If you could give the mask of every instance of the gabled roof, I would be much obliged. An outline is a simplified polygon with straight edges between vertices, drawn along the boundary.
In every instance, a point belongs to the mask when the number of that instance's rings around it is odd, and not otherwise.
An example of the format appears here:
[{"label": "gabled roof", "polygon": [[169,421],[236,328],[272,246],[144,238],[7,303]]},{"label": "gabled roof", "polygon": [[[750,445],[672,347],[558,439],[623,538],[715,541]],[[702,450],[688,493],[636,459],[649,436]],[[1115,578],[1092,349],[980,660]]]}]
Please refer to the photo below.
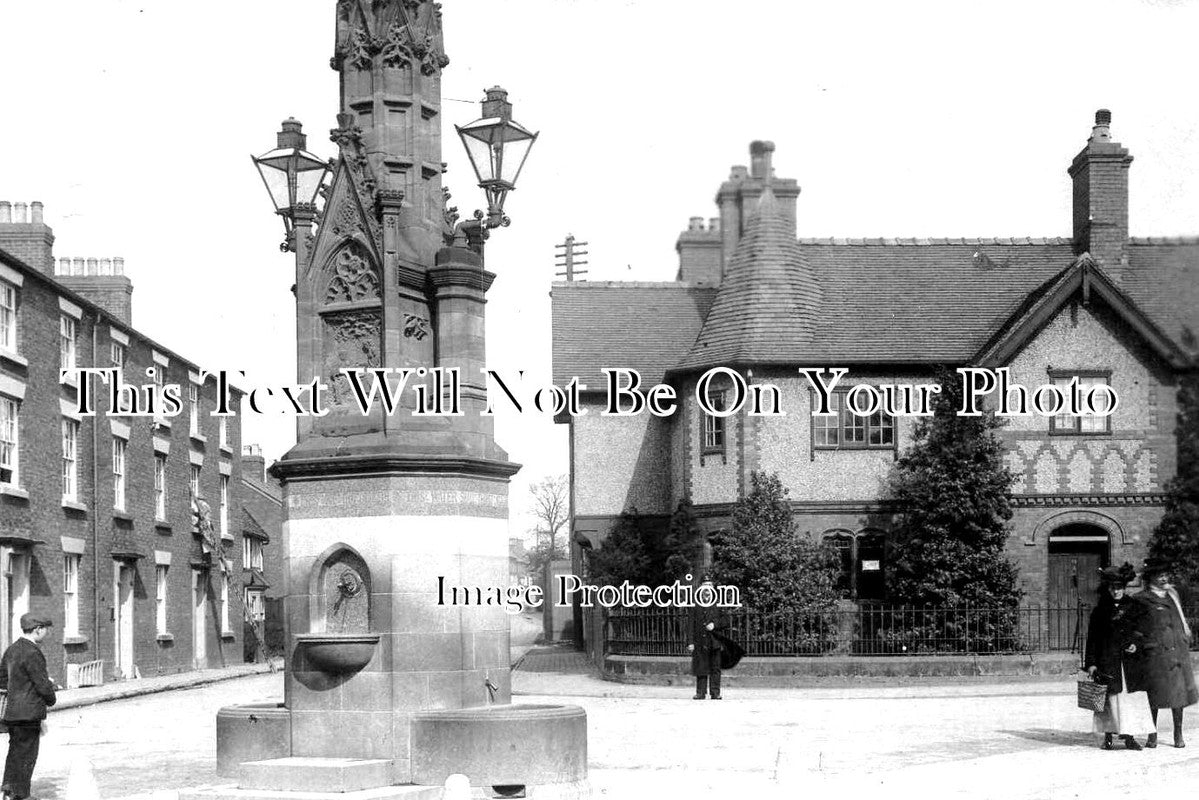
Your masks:
[{"label": "gabled roof", "polygon": [[726,269],[726,274],[698,337],[686,356],[674,366],[678,369],[697,369],[732,364],[803,361],[811,351],[822,311],[822,293],[820,285],[795,237],[793,226],[781,210],[768,184]]},{"label": "gabled roof", "polygon": [[980,366],[998,366],[1009,362],[1080,290],[1085,303],[1095,296],[1103,300],[1114,313],[1130,326],[1156,354],[1175,368],[1186,367],[1188,355],[1156,325],[1107,275],[1088,254],[1084,253],[1061,274],[1029,294],[1027,299],[1015,313],[1001,324],[995,336],[972,360]]}]

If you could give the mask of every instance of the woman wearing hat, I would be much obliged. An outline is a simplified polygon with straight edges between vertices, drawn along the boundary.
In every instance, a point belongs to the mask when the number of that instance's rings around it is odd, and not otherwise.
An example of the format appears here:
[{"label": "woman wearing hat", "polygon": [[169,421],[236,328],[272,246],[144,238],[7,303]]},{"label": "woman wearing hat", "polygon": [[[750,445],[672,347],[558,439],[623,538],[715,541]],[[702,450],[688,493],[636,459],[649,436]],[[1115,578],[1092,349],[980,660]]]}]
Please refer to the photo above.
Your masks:
[{"label": "woman wearing hat", "polygon": [[1103,749],[1111,750],[1114,736],[1119,735],[1128,750],[1142,750],[1133,735],[1151,732],[1153,727],[1143,700],[1132,696],[1137,675],[1136,663],[1141,637],[1140,625],[1143,608],[1125,594],[1127,584],[1135,578],[1135,569],[1126,562],[1122,567],[1109,567],[1100,571],[1101,584],[1098,603],[1090,618],[1083,667],[1095,679],[1107,685],[1107,700],[1104,711],[1094,713],[1094,732],[1103,734]]},{"label": "woman wearing hat", "polygon": [[1170,584],[1171,571],[1169,565],[1157,559],[1146,560],[1142,575],[1144,588],[1135,598],[1145,612],[1145,636],[1140,666],[1143,687],[1147,693],[1154,729],[1147,742],[1148,747],[1157,747],[1156,725],[1159,709],[1168,708],[1172,711],[1175,748],[1184,747],[1183,730],[1183,709],[1199,700],[1189,652],[1191,632],[1183,613],[1179,594]]}]

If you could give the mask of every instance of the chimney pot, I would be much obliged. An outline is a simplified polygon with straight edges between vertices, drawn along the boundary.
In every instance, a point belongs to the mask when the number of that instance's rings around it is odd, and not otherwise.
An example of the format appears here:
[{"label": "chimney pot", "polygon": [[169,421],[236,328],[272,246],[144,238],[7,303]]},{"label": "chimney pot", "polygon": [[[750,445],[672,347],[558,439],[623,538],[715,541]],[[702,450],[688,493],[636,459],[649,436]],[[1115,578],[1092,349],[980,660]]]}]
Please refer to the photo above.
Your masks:
[{"label": "chimney pot", "polygon": [[86,258],[86,274],[89,276],[96,276],[98,273],[98,259],[94,258]]},{"label": "chimney pot", "polygon": [[1095,125],[1110,125],[1111,121],[1111,111],[1108,109],[1098,109],[1095,114]]},{"label": "chimney pot", "polygon": [[84,259],[82,258],[74,258],[72,261],[73,264],[72,269],[70,274],[74,276],[81,276],[85,274]]},{"label": "chimney pot", "polygon": [[699,216],[692,216],[689,220],[689,224],[688,231],[704,231],[703,218]]},{"label": "chimney pot", "polygon": [[113,263],[113,275],[118,276],[123,276],[124,272],[124,257],[114,257],[112,261]]},{"label": "chimney pot", "polygon": [[760,140],[756,140],[750,144],[751,164],[751,174],[753,178],[767,180],[772,177],[772,156],[775,146],[773,142]]},{"label": "chimney pot", "polygon": [[27,204],[23,202],[18,202],[14,204],[14,223],[19,224],[23,224],[27,223]]},{"label": "chimney pot", "polygon": [[31,215],[30,222],[34,224],[43,224],[43,203],[39,201],[33,201],[30,206],[30,211]]},{"label": "chimney pot", "polygon": [[0,224],[8,224],[12,222],[12,207],[10,201],[0,201]]},{"label": "chimney pot", "polygon": [[113,275],[113,270],[112,259],[108,258],[100,259],[100,275],[105,276],[109,276]]},{"label": "chimney pot", "polygon": [[746,179],[749,175],[748,169],[743,165],[735,165],[731,168],[730,177],[730,181],[738,181]]},{"label": "chimney pot", "polygon": [[709,230],[715,232],[719,232],[721,229],[721,221],[719,217],[712,217],[709,221]]},{"label": "chimney pot", "polygon": [[71,274],[71,258],[60,258],[58,261],[58,267],[57,274],[67,276]]}]

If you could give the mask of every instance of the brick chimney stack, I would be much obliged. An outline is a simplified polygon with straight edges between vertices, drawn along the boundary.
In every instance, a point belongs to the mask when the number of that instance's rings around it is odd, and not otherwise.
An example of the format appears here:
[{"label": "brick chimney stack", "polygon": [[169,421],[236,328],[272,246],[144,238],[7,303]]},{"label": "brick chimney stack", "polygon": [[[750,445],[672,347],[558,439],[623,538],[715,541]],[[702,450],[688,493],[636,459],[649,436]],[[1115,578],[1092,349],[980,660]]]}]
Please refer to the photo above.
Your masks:
[{"label": "brick chimney stack", "polygon": [[722,235],[721,275],[726,268],[765,187],[769,183],[776,198],[780,210],[786,215],[795,230],[797,223],[797,199],[801,189],[794,179],[780,179],[774,176],[772,158],[775,147],[774,142],[758,140],[751,143],[750,148],[751,165],[748,171],[744,166],[734,166],[727,181],[720,187],[716,199],[720,212],[720,227]]},{"label": "brick chimney stack", "polygon": [[43,221],[43,205],[39,200],[29,203],[0,201],[0,248],[47,275],[54,275],[53,243],[55,238],[51,229]]},{"label": "brick chimney stack", "polygon": [[120,257],[94,258],[59,258],[57,271],[54,276],[60,283],[94,303],[127,325],[131,325],[131,297],[133,289],[130,279],[124,275],[124,259]]},{"label": "brick chimney stack", "polygon": [[1113,280],[1119,281],[1127,258],[1127,245],[1129,234],[1128,205],[1129,199],[1128,170],[1133,158],[1123,146],[1112,140],[1110,131],[1111,111],[1101,108],[1095,115],[1095,124],[1086,145],[1074,159],[1068,171],[1073,181],[1073,242],[1075,254],[1089,252]]}]

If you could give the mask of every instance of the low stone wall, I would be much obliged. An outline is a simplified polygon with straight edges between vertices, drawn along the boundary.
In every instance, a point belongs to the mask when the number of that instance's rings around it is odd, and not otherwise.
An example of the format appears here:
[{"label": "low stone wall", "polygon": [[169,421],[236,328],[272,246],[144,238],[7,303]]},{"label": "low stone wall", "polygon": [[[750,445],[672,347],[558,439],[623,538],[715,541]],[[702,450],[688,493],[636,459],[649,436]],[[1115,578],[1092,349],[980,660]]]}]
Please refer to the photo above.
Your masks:
[{"label": "low stone wall", "polygon": [[[1080,657],[1076,652],[995,656],[809,657],[746,657],[736,668],[723,673],[724,681],[731,685],[754,686],[781,686],[814,678],[839,677],[898,677],[921,678],[948,677],[1054,677],[1067,678],[1082,675],[1079,671]],[[691,680],[689,658],[665,656],[608,656],[603,659],[602,678],[618,682],[674,685]],[[1191,653],[1193,667],[1199,670],[1199,651]]]}]

